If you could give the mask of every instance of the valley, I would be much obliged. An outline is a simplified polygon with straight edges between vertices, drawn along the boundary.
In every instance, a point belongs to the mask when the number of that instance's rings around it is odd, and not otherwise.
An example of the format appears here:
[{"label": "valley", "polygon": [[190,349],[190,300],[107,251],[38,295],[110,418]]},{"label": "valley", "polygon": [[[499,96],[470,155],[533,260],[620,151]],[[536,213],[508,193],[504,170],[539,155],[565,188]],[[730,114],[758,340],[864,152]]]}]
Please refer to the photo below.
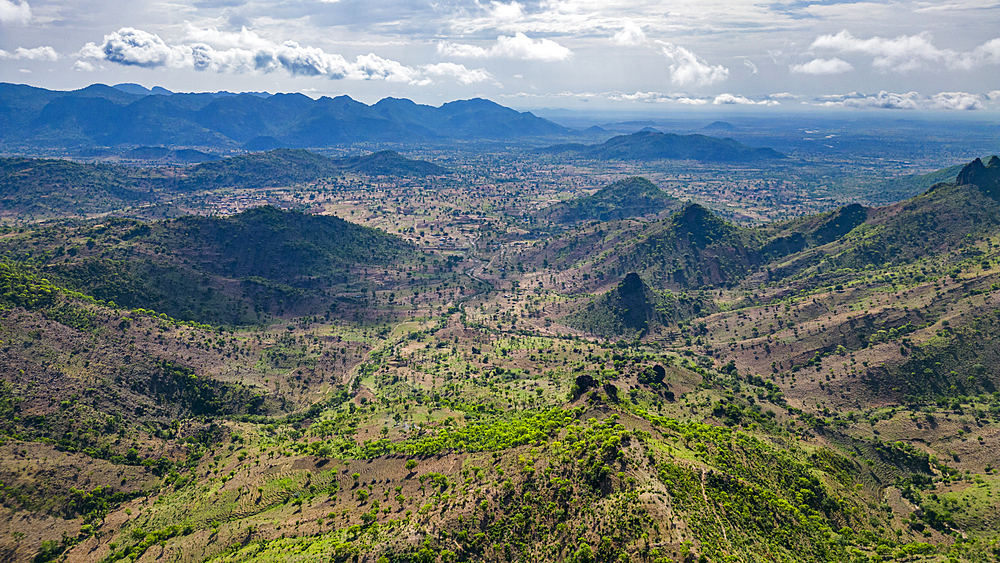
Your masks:
[{"label": "valley", "polygon": [[1000,436],[1000,158],[953,162],[943,169],[878,167],[873,156],[823,159],[783,147],[766,159],[682,160],[553,153],[540,141],[507,146],[417,144],[401,152],[277,149],[178,165],[163,151],[127,152],[136,161],[11,157],[0,161],[0,560],[45,562],[488,561],[656,562],[759,561],[995,561],[999,554]]}]

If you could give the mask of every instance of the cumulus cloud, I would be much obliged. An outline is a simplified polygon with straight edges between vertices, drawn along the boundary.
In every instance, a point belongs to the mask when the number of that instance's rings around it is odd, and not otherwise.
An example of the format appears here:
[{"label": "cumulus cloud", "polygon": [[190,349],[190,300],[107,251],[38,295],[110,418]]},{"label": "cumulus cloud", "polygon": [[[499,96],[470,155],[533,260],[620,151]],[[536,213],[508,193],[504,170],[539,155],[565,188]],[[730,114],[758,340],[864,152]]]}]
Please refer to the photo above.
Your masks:
[{"label": "cumulus cloud", "polygon": [[177,68],[191,65],[191,48],[186,46],[169,46],[157,35],[129,27],[125,27],[104,36],[104,42],[99,46],[92,42],[87,43],[80,52],[80,57],[87,58],[104,59],[118,64],[151,68],[163,66]]},{"label": "cumulus cloud", "polygon": [[961,92],[941,92],[931,97],[934,107],[944,109],[969,110],[973,110],[984,109],[983,97],[978,95]]},{"label": "cumulus cloud", "polygon": [[13,53],[0,50],[0,59],[33,60],[42,60],[55,61],[59,59],[59,55],[51,46],[42,46],[30,49],[19,47]]},{"label": "cumulus cloud", "polygon": [[700,98],[695,98],[681,97],[674,100],[678,103],[689,105],[703,105],[708,103],[708,100]]},{"label": "cumulus cloud", "polygon": [[959,54],[950,59],[949,63],[951,67],[967,70],[986,64],[996,64],[1000,63],[1000,37],[989,41],[969,52]]},{"label": "cumulus cloud", "polygon": [[676,97],[672,95],[653,91],[645,92],[640,91],[630,94],[631,93],[615,92],[602,93],[601,97],[611,100],[618,101],[629,101],[656,102],[658,103],[675,101]]},{"label": "cumulus cloud", "polygon": [[500,95],[506,98],[569,98],[587,101],[598,99],[620,102],[665,103],[676,103],[688,105],[704,105],[710,102],[712,98],[705,98],[693,97],[686,94],[653,92],[655,91],[628,93],[619,91],[599,92],[579,92],[564,91],[554,94],[550,93],[542,94],[521,92],[514,94]]},{"label": "cumulus cloud", "polygon": [[790,65],[790,72],[797,73],[815,75],[821,75],[838,74],[854,70],[854,67],[849,63],[835,57],[831,59],[826,59],[818,58],[803,64]]},{"label": "cumulus cloud", "polygon": [[105,36],[101,44],[87,43],[78,55],[84,59],[105,60],[126,66],[184,68],[225,73],[273,72],[283,70],[294,76],[321,76],[333,79],[366,80],[381,80],[421,85],[431,83],[425,73],[457,77],[461,83],[477,82],[485,71],[466,70],[460,73],[458,68],[436,67],[430,71],[416,69],[390,59],[386,59],[372,53],[358,56],[351,62],[340,54],[328,53],[317,47],[303,46],[292,40],[279,44],[269,41],[246,29],[238,33],[221,32],[215,29],[188,29],[186,35],[190,43],[168,44],[157,35],[133,28],[122,28]]},{"label": "cumulus cloud", "polygon": [[424,66],[422,69],[427,74],[439,76],[450,76],[456,78],[460,84],[466,85],[486,81],[492,81],[498,85],[491,73],[483,69],[468,69],[464,65],[450,62],[446,62]]},{"label": "cumulus cloud", "polygon": [[0,0],[0,23],[7,24],[17,24],[24,25],[28,24],[32,17],[30,5],[27,2],[19,1],[15,3],[11,0]]},{"label": "cumulus cloud", "polygon": [[782,92],[781,93],[777,93],[767,96],[771,99],[776,100],[790,100],[797,99],[799,96],[792,94],[788,92]]},{"label": "cumulus cloud", "polygon": [[445,56],[453,56],[467,58],[508,58],[525,60],[560,61],[567,59],[572,55],[572,51],[556,42],[548,39],[535,40],[520,32],[512,36],[499,36],[496,43],[488,49],[474,45],[445,42],[438,43],[437,48],[438,53]]},{"label": "cumulus cloud", "polygon": [[683,47],[670,43],[661,41],[662,52],[671,62],[670,67],[671,81],[678,86],[706,86],[725,81],[730,71],[722,65],[711,66],[691,51]]},{"label": "cumulus cloud", "polygon": [[489,10],[492,17],[502,21],[514,21],[520,19],[523,15],[523,5],[513,0],[510,4],[506,4],[495,1],[491,1]]},{"label": "cumulus cloud", "polygon": [[914,92],[900,94],[882,91],[877,94],[871,95],[865,95],[855,92],[845,95],[822,96],[819,105],[826,107],[878,108],[883,109],[917,109],[923,100],[921,94]]},{"label": "cumulus cloud", "polygon": [[914,109],[975,110],[984,109],[991,100],[1000,99],[1000,91],[996,91],[986,94],[975,94],[963,92],[942,92],[928,96],[916,92],[896,93],[882,91],[877,94],[865,94],[854,92],[847,94],[826,95],[816,98],[816,105],[828,107],[846,107],[868,109]]},{"label": "cumulus cloud", "polygon": [[632,21],[626,21],[623,28],[614,35],[612,39],[614,43],[623,46],[639,46],[647,43],[648,39],[640,26]]},{"label": "cumulus cloud", "polygon": [[752,100],[742,95],[736,95],[728,93],[724,93],[715,97],[712,103],[715,105],[753,105],[774,106],[781,105],[778,101],[768,99],[757,101]]},{"label": "cumulus cloud", "polygon": [[73,63],[72,69],[75,71],[84,72],[92,72],[95,70],[95,66],[91,63],[87,61],[78,60]]},{"label": "cumulus cloud", "polygon": [[958,52],[948,49],[941,49],[935,46],[931,34],[925,32],[915,35],[902,35],[892,39],[877,36],[867,39],[856,38],[846,29],[836,34],[822,35],[816,38],[809,50],[830,50],[842,53],[860,53],[873,56],[873,66],[878,69],[905,72],[925,67],[928,63],[941,63],[950,68],[967,70],[990,63],[1000,63],[1000,38],[989,41],[968,52]]}]

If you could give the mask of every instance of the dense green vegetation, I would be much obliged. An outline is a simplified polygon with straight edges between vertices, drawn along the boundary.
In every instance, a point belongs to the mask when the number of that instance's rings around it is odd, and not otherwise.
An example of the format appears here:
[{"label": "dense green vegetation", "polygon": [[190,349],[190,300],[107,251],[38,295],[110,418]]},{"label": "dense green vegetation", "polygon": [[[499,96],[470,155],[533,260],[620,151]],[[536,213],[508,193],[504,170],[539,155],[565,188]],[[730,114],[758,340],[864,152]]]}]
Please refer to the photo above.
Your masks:
[{"label": "dense green vegetation", "polygon": [[102,164],[87,165],[64,160],[17,158],[0,158],[0,208],[26,215],[59,216],[68,212],[81,215],[100,212],[115,208],[154,201],[153,188],[163,186],[164,180],[147,173],[121,166]]},{"label": "dense green vegetation", "polygon": [[633,177],[606,186],[592,195],[553,205],[540,212],[539,216],[558,223],[569,223],[594,220],[605,221],[656,214],[669,208],[678,206],[679,202],[669,196],[645,178]]},{"label": "dense green vegetation", "polygon": [[695,296],[686,294],[676,295],[671,292],[653,290],[635,272],[626,275],[619,285],[605,293],[565,320],[566,324],[597,335],[610,338],[640,338],[646,335],[652,326],[682,323],[686,320],[706,314],[712,305]]},{"label": "dense green vegetation", "polygon": [[176,220],[151,223],[114,219],[97,226],[85,226],[78,229],[50,228],[27,244],[19,236],[0,242],[0,251],[9,259],[30,263],[61,284],[105,301],[158,311],[178,319],[227,324],[258,322],[266,315],[307,308],[325,315],[340,303],[329,289],[347,289],[356,294],[381,287],[364,270],[415,262],[421,257],[412,245],[380,231],[355,225],[337,218],[284,211],[271,207],[260,207],[232,217],[184,217]]},{"label": "dense green vegetation", "polygon": [[749,147],[729,138],[723,139],[701,135],[681,135],[651,131],[641,131],[630,135],[616,136],[601,144],[587,146],[576,144],[556,145],[543,150],[548,153],[574,153],[591,159],[635,160],[642,161],[660,159],[695,160],[700,161],[733,163],[780,159],[785,158],[781,153],[769,148],[759,148]]}]

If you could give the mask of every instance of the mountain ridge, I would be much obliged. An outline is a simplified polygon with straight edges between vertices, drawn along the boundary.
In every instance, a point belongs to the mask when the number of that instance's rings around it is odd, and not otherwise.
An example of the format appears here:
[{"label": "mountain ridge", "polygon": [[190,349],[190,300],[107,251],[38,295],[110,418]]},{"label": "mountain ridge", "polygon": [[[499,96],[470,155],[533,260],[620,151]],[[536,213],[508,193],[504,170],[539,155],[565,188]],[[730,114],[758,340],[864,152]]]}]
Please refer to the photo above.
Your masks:
[{"label": "mountain ridge", "polygon": [[0,146],[64,148],[94,146],[148,145],[235,148],[256,138],[271,137],[284,146],[297,148],[318,147],[367,142],[402,142],[456,140],[500,140],[539,136],[564,136],[570,130],[528,112],[520,112],[480,98],[453,101],[436,107],[388,98],[369,106],[345,96],[312,99],[300,94],[263,95],[256,93],[182,93],[148,92],[130,86],[114,87],[98,84],[67,92],[2,83],[0,87]]},{"label": "mountain ridge", "polygon": [[682,135],[646,130],[627,135],[619,135],[599,144],[592,145],[572,144],[554,145],[538,151],[553,154],[576,154],[582,157],[604,160],[630,160],[643,161],[663,159],[692,160],[711,162],[751,162],[783,159],[787,157],[774,149],[749,147],[730,138],[717,138],[698,134]]}]

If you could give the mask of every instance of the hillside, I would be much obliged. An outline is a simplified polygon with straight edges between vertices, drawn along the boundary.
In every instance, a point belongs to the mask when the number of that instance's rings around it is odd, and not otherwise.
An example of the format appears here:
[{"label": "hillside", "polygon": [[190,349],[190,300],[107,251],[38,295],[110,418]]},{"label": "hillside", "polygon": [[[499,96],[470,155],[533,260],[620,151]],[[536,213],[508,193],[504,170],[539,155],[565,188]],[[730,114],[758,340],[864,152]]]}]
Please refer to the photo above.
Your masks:
[{"label": "hillside", "polygon": [[406,142],[435,140],[508,139],[567,134],[567,129],[526,112],[518,112],[483,99],[450,102],[436,108],[390,97],[370,106],[345,97],[312,99],[300,94],[279,94],[267,97],[252,93],[234,95],[158,93],[96,85],[80,90],[65,92],[0,83],[0,147],[93,147],[138,146],[238,148],[319,147],[367,142]]},{"label": "hillside", "polygon": [[295,185],[349,173],[373,176],[423,177],[450,173],[445,169],[430,162],[408,159],[393,151],[385,151],[357,157],[331,158],[300,149],[276,149],[266,152],[249,154],[201,164],[190,168],[179,182],[178,187],[183,190],[206,190],[224,188],[254,188]]},{"label": "hillside", "polygon": [[154,310],[182,320],[229,325],[261,322],[273,316],[312,314],[343,316],[371,300],[371,292],[400,286],[399,269],[422,257],[412,245],[380,231],[355,225],[334,217],[316,216],[261,206],[231,217],[185,217],[175,220],[149,223],[127,220],[111,220],[96,226],[84,224],[71,229],[45,230],[0,239],[0,255],[31,263],[54,282],[95,297],[128,307]]},{"label": "hillside", "polygon": [[676,296],[670,292],[661,292],[651,289],[639,275],[633,272],[626,275],[618,285],[594,299],[581,309],[562,320],[567,325],[602,337],[631,339],[644,337],[657,325],[675,324],[708,312],[711,305],[686,295]]},{"label": "hillside", "polygon": [[[331,158],[300,149],[281,149],[221,159],[215,156],[187,149],[172,150],[161,147],[141,147],[118,155],[142,161],[144,168],[98,163],[80,163],[67,160],[19,158],[0,158],[0,218],[11,220],[23,219],[36,220],[65,217],[87,217],[160,203],[168,203],[194,190],[263,189],[294,186],[347,175],[356,175],[372,177],[419,178],[450,174],[449,170],[429,162],[409,159],[393,151],[384,151],[355,157]],[[192,162],[201,163],[190,166],[156,166]]]},{"label": "hillside", "polygon": [[83,215],[104,212],[112,209],[155,201],[154,187],[160,187],[166,183],[154,174],[120,166],[101,164],[84,164],[63,160],[16,158],[0,158],[0,212],[5,215],[56,217],[69,213]]},{"label": "hillside", "polygon": [[206,162],[220,160],[219,156],[192,149],[184,149],[174,150],[161,147],[138,147],[121,153],[122,158],[142,161],[153,164],[195,164]]},{"label": "hillside", "polygon": [[651,131],[642,131],[628,135],[616,136],[601,144],[593,145],[581,145],[577,144],[555,145],[541,150],[546,153],[576,155],[586,158],[605,160],[630,160],[643,161],[663,159],[688,160],[711,162],[750,162],[783,159],[784,155],[770,148],[759,148],[749,147],[729,138],[722,139],[701,135],[681,135]]},{"label": "hillside", "polygon": [[[479,226],[456,194],[421,193],[418,222],[405,223],[403,192],[374,191],[372,216],[399,236],[330,217],[262,207],[234,215],[147,221],[109,217],[0,228],[0,558],[13,561],[110,563],[365,562],[620,562],[983,563],[996,560],[1000,509],[1000,209],[995,190],[1000,158],[965,164],[950,178],[905,201],[882,207],[852,205],[751,229],[728,222],[703,205],[689,203],[662,219],[591,219],[555,229],[493,206]],[[468,248],[437,243],[463,229],[477,237]],[[504,181],[492,202],[522,196]],[[346,218],[368,212],[336,200]],[[306,170],[311,155],[290,151]]]},{"label": "hillside", "polygon": [[678,206],[679,202],[665,193],[645,178],[633,177],[610,184],[591,195],[553,205],[540,211],[537,216],[558,223],[569,223],[594,220],[605,221],[634,217],[639,217],[657,214],[669,208]]}]

